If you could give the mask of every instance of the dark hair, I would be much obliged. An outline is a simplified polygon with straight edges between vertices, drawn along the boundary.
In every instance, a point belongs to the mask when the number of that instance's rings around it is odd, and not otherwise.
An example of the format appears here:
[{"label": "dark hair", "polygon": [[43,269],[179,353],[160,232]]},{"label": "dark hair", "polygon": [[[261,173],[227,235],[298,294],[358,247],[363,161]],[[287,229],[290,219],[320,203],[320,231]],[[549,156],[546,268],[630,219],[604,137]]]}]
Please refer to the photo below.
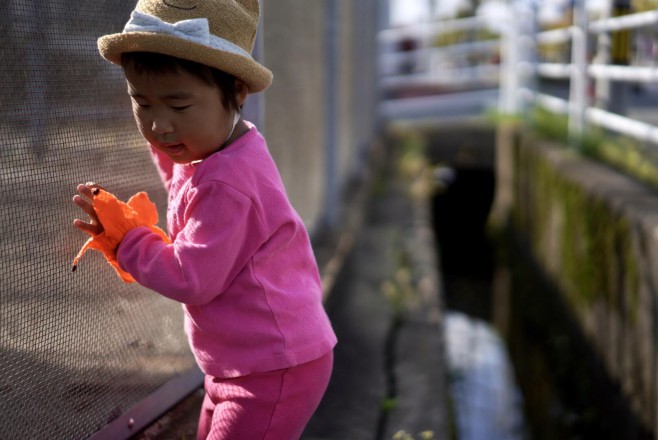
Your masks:
[{"label": "dark hair", "polygon": [[212,67],[199,63],[179,58],[152,52],[124,52],[121,57],[121,63],[123,68],[129,67],[139,74],[143,73],[155,75],[184,72],[188,73],[198,78],[209,85],[218,87],[221,92],[222,104],[226,110],[239,109],[235,84],[236,78],[232,75]]}]

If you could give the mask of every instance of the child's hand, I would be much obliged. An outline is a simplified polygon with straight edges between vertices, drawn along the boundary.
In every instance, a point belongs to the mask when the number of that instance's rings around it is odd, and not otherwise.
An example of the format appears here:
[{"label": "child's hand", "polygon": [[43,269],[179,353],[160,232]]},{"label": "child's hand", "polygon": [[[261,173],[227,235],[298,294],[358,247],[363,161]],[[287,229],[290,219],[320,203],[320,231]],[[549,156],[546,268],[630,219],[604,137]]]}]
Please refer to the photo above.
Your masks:
[{"label": "child's hand", "polygon": [[106,259],[115,269],[121,278],[127,282],[134,282],[134,277],[120,267],[117,260],[117,248],[127,232],[138,227],[146,227],[156,234],[167,244],[172,243],[164,231],[157,227],[158,215],[156,207],[145,192],[140,192],[132,196],[127,203],[119,200],[113,195],[94,183],[88,183],[77,187],[79,194],[74,197],[74,201],[89,217],[89,223],[76,219],[74,225],[91,236],[74,259],[72,270],[76,270],[78,262],[87,250],[95,249],[103,253]]},{"label": "child's hand", "polygon": [[98,185],[92,182],[78,185],[77,190],[80,195],[74,196],[73,201],[79,207],[87,214],[90,220],[88,223],[78,219],[74,219],[74,225],[85,233],[92,235],[97,235],[103,232],[104,229],[93,207],[93,195],[97,193],[102,188]]}]

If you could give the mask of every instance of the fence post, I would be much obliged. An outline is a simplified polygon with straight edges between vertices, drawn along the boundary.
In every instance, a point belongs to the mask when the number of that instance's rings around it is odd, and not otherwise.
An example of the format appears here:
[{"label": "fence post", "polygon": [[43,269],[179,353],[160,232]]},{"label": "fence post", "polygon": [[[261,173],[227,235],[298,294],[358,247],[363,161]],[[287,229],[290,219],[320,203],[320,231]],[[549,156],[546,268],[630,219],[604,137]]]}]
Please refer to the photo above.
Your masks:
[{"label": "fence post", "polygon": [[527,115],[527,110],[531,101],[527,95],[527,91],[533,93],[537,91],[537,78],[535,70],[537,63],[537,43],[536,39],[538,30],[537,17],[537,5],[535,1],[528,4],[524,3],[519,4],[518,16],[520,17],[520,23],[521,31],[519,43],[520,49],[518,73],[520,75],[519,86],[519,91],[525,91],[521,96],[517,91],[517,104],[520,115]]},{"label": "fence post", "polygon": [[[254,124],[260,130],[265,130],[265,94],[263,93],[249,94],[248,96],[243,109],[243,117]],[[261,18],[252,54],[253,58],[257,61],[262,62],[264,61],[264,45],[263,41],[264,27],[264,20]],[[260,1],[260,12],[262,18],[265,14],[263,1]]]},{"label": "fence post", "polygon": [[587,104],[587,17],[584,5],[584,0],[575,0],[573,6],[573,23],[571,27],[572,37],[572,44],[571,65],[569,98],[570,102],[569,111],[569,134],[571,146],[579,145],[585,129],[585,112]]},{"label": "fence post", "polygon": [[501,61],[503,69],[502,76],[500,80],[499,111],[503,114],[511,115],[517,113],[517,102],[516,98],[519,87],[519,74],[518,70],[519,60],[519,31],[517,22],[511,18],[513,11],[513,6],[508,6],[508,19],[505,27],[501,31]]},{"label": "fence post", "polygon": [[[596,47],[595,64],[606,65],[610,63],[611,41],[610,34],[607,32],[601,32],[597,34]],[[599,77],[595,81],[595,106],[604,109],[609,109],[611,93],[610,86],[610,82],[607,78]],[[611,14],[612,0],[607,0],[607,3],[599,19],[605,19],[609,18]]]}]

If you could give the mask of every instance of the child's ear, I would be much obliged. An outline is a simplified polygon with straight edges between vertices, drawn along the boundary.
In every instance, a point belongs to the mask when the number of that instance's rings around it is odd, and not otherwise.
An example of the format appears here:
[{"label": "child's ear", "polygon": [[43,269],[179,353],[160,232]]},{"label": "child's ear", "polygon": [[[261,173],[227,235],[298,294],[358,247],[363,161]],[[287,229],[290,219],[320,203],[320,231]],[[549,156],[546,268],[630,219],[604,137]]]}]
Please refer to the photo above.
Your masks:
[{"label": "child's ear", "polygon": [[236,79],[235,82],[236,102],[237,100],[238,107],[242,107],[248,95],[248,88],[246,84],[242,81],[240,79]]}]

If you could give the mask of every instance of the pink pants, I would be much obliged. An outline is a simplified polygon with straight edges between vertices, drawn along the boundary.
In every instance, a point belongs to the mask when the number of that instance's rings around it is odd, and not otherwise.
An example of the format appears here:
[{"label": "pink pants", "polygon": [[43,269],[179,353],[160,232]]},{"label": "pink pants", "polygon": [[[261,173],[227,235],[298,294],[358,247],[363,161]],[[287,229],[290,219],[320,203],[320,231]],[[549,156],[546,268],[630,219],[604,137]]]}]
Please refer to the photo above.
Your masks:
[{"label": "pink pants", "polygon": [[306,425],[317,408],[328,385],[333,365],[333,353],[331,352],[319,359],[287,369],[227,379],[206,376],[205,384],[206,395],[202,406],[197,436],[197,440],[243,439],[248,440],[285,440],[299,439]]}]

